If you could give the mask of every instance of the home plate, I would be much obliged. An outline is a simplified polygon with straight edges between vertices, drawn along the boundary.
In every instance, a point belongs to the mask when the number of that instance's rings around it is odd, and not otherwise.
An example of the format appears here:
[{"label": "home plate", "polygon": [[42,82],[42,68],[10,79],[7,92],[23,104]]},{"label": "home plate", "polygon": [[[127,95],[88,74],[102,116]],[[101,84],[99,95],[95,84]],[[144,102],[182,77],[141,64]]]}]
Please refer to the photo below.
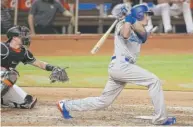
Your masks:
[{"label": "home plate", "polygon": [[135,118],[139,119],[152,120],[153,118],[153,116],[136,116]]}]

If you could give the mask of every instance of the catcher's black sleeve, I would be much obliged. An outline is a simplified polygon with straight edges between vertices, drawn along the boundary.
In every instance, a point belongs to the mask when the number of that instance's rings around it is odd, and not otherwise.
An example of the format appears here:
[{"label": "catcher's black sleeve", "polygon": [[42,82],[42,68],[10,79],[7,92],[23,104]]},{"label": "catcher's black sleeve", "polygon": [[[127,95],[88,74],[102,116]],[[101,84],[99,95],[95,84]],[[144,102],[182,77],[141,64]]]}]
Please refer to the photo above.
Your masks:
[{"label": "catcher's black sleeve", "polygon": [[36,60],[32,53],[28,50],[27,49],[24,56],[24,60],[23,58],[22,63],[26,64],[30,64],[34,62]]},{"label": "catcher's black sleeve", "polygon": [[8,48],[5,44],[1,42],[1,59],[2,59],[6,58],[9,53],[9,49]]}]

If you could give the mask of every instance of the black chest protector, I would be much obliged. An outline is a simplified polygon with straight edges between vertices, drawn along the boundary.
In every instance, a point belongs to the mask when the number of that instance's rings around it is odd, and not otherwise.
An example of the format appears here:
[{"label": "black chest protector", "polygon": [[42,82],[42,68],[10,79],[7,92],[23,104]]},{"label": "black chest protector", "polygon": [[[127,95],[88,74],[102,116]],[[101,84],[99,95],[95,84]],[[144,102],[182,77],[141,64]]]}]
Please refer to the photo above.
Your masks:
[{"label": "black chest protector", "polygon": [[9,46],[9,43],[1,43],[1,67],[8,68],[6,69],[12,68],[16,68],[17,65],[21,62],[25,64],[29,64],[34,62],[35,60],[35,59],[32,53],[28,50],[23,47],[21,50],[22,51],[17,52],[19,51],[16,51]]}]

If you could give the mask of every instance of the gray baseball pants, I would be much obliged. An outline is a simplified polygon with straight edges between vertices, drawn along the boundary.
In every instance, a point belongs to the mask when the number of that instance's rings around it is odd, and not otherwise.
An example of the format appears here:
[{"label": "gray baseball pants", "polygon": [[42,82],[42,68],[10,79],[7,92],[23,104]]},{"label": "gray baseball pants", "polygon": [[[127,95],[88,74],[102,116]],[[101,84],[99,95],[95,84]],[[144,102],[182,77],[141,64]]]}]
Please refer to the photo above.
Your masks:
[{"label": "gray baseball pants", "polygon": [[156,76],[152,73],[134,64],[132,64],[126,61],[117,60],[115,59],[109,64],[109,68],[108,70],[109,74],[109,78],[103,92],[101,93],[103,94],[98,97],[90,97],[82,99],[74,100],[70,100],[65,102],[66,109],[70,111],[80,111],[97,110],[102,109],[109,106],[116,98],[121,92],[125,86],[126,83],[133,83],[137,85],[144,86],[148,88],[149,94],[152,100],[153,105],[155,110],[155,113],[152,121],[154,125],[155,124],[161,124],[166,121],[167,117],[164,100],[163,90],[162,89],[162,85],[158,77]]}]

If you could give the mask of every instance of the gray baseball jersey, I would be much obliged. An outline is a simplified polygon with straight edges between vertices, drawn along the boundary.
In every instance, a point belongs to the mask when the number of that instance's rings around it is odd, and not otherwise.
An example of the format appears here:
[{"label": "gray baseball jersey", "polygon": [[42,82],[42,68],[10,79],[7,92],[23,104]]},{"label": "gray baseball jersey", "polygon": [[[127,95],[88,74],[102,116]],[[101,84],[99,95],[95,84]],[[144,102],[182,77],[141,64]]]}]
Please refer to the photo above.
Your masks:
[{"label": "gray baseball jersey", "polygon": [[120,30],[123,25],[124,21],[121,21],[117,24],[115,32],[114,49],[114,56],[112,57],[112,61],[110,62],[108,70],[109,74],[109,78],[103,92],[101,96],[97,97],[89,97],[84,99],[72,100],[63,100],[65,104],[66,109],[70,111],[81,111],[96,110],[104,108],[108,106],[113,103],[113,102],[123,89],[127,82],[128,83],[132,83],[143,86],[147,87],[149,91],[150,96],[152,100],[153,105],[155,109],[155,115],[152,121],[154,125],[155,124],[161,124],[167,120],[167,116],[165,108],[163,91],[162,90],[162,86],[160,81],[157,76],[156,76],[152,73],[140,67],[135,64],[138,54],[139,54],[142,41],[132,29],[131,32],[129,39],[124,39],[120,34]]},{"label": "gray baseball jersey", "polygon": [[139,55],[141,46],[142,40],[141,41],[132,29],[131,32],[129,39],[128,37],[128,39],[124,39],[120,34],[120,30],[122,27],[124,23],[124,21],[120,21],[116,26],[115,32],[114,51],[114,56],[118,57],[116,58],[121,58],[122,56],[128,58],[130,61],[131,62],[135,63],[138,56]]}]

